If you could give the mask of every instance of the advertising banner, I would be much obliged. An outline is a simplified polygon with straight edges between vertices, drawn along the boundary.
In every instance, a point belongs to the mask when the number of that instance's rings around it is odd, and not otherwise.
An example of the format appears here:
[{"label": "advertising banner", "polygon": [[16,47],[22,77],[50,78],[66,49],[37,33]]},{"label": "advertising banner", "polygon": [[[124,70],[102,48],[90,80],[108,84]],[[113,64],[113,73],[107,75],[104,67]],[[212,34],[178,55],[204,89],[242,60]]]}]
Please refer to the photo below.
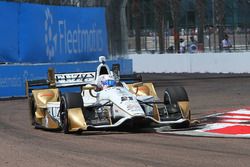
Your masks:
[{"label": "advertising banner", "polygon": [[107,35],[105,16],[105,8],[83,8],[64,6],[53,6],[33,4],[23,3],[18,3],[0,2],[0,19],[1,23],[0,28],[0,62],[23,63],[23,62],[36,63],[74,62],[79,61],[97,60],[100,55],[108,56]]},{"label": "advertising banner", "polygon": [[18,13],[19,5],[16,3],[12,3],[0,2],[0,23],[1,21],[0,28],[0,63],[3,62],[14,62],[19,61],[18,48]]},{"label": "advertising banner", "polygon": [[104,8],[85,8],[67,7],[49,6],[39,5],[21,4],[20,29],[21,32],[20,37],[20,54],[23,62],[69,62],[76,61],[97,60],[100,55],[108,56],[107,39],[105,17],[105,12]]}]

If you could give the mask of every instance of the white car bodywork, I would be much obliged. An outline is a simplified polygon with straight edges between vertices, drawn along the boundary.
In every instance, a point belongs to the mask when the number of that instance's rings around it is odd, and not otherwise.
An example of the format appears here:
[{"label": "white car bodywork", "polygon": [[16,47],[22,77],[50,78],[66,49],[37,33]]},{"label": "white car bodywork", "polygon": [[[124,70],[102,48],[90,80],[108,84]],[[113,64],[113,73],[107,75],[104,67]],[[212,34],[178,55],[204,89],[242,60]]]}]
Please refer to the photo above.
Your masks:
[{"label": "white car bodywork", "polygon": [[[152,83],[145,83],[145,88],[143,83],[127,84],[121,80],[119,75],[113,73],[105,63],[105,59],[101,56],[100,60],[100,64],[97,68],[96,72],[90,72],[62,73],[51,75],[54,77],[50,77],[55,81],[48,82],[54,87],[52,88],[31,91],[32,92],[34,99],[30,98],[31,106],[31,112],[35,125],[39,125],[39,127],[50,129],[64,129],[64,133],[75,132],[79,130],[103,129],[115,128],[123,126],[134,127],[143,127],[147,126],[154,127],[187,123],[189,124],[190,118],[190,112],[188,98],[181,98],[174,104],[169,104],[170,107],[174,106],[174,110],[171,108],[167,109],[167,105],[166,102],[160,102],[157,96]],[[75,96],[81,101],[80,106],[73,108],[64,107],[64,109],[60,108],[65,105],[66,101],[62,102],[62,100],[67,100],[66,96],[59,93],[59,88],[64,87],[72,87],[81,86],[81,92],[72,97],[73,100]],[[98,84],[99,80],[102,75],[111,75],[115,80],[117,85],[103,89],[98,89]],[[65,129],[65,117],[67,121],[66,130]],[[51,97],[47,96],[39,96],[42,95],[51,95]],[[178,110],[178,112],[173,112],[173,111]],[[150,90],[143,90],[146,88]],[[160,104],[162,108],[159,107]],[[173,116],[171,116],[171,111]]]}]

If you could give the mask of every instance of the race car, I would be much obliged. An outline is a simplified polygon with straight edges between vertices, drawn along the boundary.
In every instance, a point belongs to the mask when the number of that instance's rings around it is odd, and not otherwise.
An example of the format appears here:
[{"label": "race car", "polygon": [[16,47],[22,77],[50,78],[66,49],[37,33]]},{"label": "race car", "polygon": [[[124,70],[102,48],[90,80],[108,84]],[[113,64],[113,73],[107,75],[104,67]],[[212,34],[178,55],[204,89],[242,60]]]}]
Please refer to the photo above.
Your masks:
[{"label": "race car", "polygon": [[[155,128],[164,126],[168,126],[174,128],[186,128],[190,126],[191,114],[189,103],[188,95],[183,87],[166,87],[163,101],[160,101],[155,90],[153,83],[143,83],[141,77],[137,75],[120,75],[119,64],[114,64],[111,71],[106,63],[106,58],[102,55],[99,59],[100,63],[95,71],[91,72],[63,73],[55,73],[53,69],[48,69],[48,79],[31,81],[26,81],[26,91],[29,101],[31,119],[32,125],[36,128],[40,128],[50,130],[63,130],[64,133],[76,133],[84,131],[99,130],[132,130],[144,128]],[[64,89],[68,87],[77,87],[80,89],[68,91]]]}]

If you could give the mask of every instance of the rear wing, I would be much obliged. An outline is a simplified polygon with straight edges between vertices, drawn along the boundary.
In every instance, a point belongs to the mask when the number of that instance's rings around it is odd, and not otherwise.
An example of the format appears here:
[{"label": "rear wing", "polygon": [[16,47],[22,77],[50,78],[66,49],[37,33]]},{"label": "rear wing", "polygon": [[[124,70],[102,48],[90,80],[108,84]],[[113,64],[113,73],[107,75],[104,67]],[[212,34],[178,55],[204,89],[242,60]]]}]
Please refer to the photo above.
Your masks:
[{"label": "rear wing", "polygon": [[54,69],[50,68],[49,70],[48,68],[48,79],[34,80],[32,80],[26,81],[26,96],[30,96],[29,95],[33,89],[52,88],[57,88],[74,87],[78,87],[83,86],[89,84],[94,84],[95,82],[95,72],[86,72],[66,73],[56,73],[55,74]]},{"label": "rear wing", "polygon": [[[52,88],[56,88],[75,87],[80,87],[89,84],[95,84],[96,76],[96,72],[84,72],[64,73],[56,73],[55,74],[54,69],[50,68],[48,70],[48,79],[34,80],[26,81],[26,96],[29,96],[31,92],[33,89]],[[143,78],[139,75],[134,74],[130,75],[120,75],[120,65],[118,64],[113,64],[112,69],[112,70],[115,80],[124,82],[128,83],[141,82]]]},{"label": "rear wing", "polygon": [[88,84],[94,84],[95,80],[96,77],[94,76],[96,75],[95,72],[81,72],[77,73],[65,73],[55,74],[55,87],[59,87],[58,88],[62,87],[79,86],[85,85]]}]

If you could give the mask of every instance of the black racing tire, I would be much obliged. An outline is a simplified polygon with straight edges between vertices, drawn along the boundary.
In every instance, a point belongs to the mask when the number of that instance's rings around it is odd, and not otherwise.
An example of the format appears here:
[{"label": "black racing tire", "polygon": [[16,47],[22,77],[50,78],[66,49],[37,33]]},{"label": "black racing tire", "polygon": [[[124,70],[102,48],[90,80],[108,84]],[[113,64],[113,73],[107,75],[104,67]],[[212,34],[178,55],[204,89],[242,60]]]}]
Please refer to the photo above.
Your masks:
[{"label": "black racing tire", "polygon": [[29,114],[30,112],[31,125],[35,126],[34,125],[36,124],[35,117],[36,106],[34,97],[32,94],[29,98],[29,107],[30,111]]},{"label": "black racing tire", "polygon": [[178,86],[174,87],[167,87],[164,93],[164,101],[165,105],[171,104],[169,105],[175,105],[180,101],[189,101],[189,99],[186,91],[185,88],[181,87],[177,87]]},{"label": "black racing tire", "polygon": [[63,130],[65,134],[67,134],[69,133],[70,123],[68,117],[68,109],[73,108],[82,108],[83,106],[83,102],[82,98],[81,93],[69,92],[70,93],[66,93],[61,96],[60,109],[60,113],[61,125]]},{"label": "black racing tire", "polygon": [[[164,103],[169,111],[169,112],[174,114],[178,117],[176,118],[183,118],[183,116],[179,107],[178,102],[181,101],[189,101],[189,99],[186,90],[182,87],[174,86],[176,87],[167,87],[164,93]],[[186,121],[180,124],[173,124],[171,127],[175,129],[184,128],[188,128],[190,125],[191,114],[189,110],[189,120]]]}]

